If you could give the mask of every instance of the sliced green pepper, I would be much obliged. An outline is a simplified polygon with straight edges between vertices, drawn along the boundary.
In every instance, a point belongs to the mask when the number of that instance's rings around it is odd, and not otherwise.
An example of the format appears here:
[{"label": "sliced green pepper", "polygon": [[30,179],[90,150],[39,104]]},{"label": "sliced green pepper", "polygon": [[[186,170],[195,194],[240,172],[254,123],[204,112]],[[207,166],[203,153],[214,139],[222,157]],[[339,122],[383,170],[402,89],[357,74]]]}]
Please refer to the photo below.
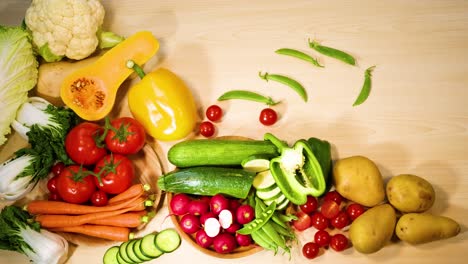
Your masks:
[{"label": "sliced green pepper", "polygon": [[270,169],[277,185],[278,185],[284,195],[294,204],[301,205],[306,203],[308,195],[317,197],[323,194],[326,189],[326,181],[320,164],[315,156],[313,151],[310,145],[307,141],[302,139],[295,142],[292,148],[268,132],[264,139],[270,141],[280,150],[281,156],[274,158],[270,161]]},{"label": "sliced green pepper", "polygon": [[331,171],[332,166],[331,151],[331,146],[329,142],[325,140],[323,140],[316,138],[312,137],[307,140],[309,144],[322,169],[323,174],[326,182],[331,184]]}]

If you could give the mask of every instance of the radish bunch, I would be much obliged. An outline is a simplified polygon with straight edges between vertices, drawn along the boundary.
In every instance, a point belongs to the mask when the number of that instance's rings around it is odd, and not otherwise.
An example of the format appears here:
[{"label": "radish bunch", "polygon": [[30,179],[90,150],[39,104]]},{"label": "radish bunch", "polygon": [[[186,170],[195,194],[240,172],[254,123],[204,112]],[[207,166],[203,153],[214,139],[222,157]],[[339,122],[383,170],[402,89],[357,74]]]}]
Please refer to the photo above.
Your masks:
[{"label": "radish bunch", "polygon": [[248,223],[254,219],[255,215],[254,208],[246,204],[241,204],[239,200],[228,198],[220,194],[211,197],[205,196],[190,196],[186,194],[180,193],[174,195],[170,202],[170,208],[173,214],[178,216],[180,228],[186,233],[191,235],[199,246],[212,249],[221,254],[229,253],[241,246],[248,246],[252,244],[252,240],[250,235],[237,234],[237,230],[241,229],[243,225]]}]

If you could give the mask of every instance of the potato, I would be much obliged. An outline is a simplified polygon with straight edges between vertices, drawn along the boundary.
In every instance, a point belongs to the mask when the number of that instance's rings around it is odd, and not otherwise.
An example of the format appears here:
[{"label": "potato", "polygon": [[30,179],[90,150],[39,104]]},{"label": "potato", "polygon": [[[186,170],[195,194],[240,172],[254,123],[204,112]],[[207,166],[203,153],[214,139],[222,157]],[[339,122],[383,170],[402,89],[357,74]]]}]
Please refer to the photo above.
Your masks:
[{"label": "potato", "polygon": [[398,210],[405,213],[420,212],[424,212],[431,208],[435,200],[435,191],[431,184],[427,180],[415,175],[403,174],[392,177],[387,184],[386,189],[387,198],[392,205]]},{"label": "potato", "polygon": [[398,220],[395,231],[398,238],[403,241],[413,244],[419,244],[452,237],[457,235],[460,231],[460,227],[458,223],[452,219],[444,216],[439,216],[426,213],[409,213],[404,215]]},{"label": "potato", "polygon": [[362,253],[368,254],[376,252],[382,248],[391,240],[394,230],[396,222],[396,216],[394,208],[389,204],[382,204],[369,209],[350,224],[349,236],[354,248],[358,251]]},{"label": "potato", "polygon": [[383,201],[385,197],[385,192],[383,180],[380,171],[373,161],[363,156],[354,156],[346,158],[337,161],[333,168],[333,180],[337,191],[344,197],[352,201],[363,205],[369,207],[375,206]]}]

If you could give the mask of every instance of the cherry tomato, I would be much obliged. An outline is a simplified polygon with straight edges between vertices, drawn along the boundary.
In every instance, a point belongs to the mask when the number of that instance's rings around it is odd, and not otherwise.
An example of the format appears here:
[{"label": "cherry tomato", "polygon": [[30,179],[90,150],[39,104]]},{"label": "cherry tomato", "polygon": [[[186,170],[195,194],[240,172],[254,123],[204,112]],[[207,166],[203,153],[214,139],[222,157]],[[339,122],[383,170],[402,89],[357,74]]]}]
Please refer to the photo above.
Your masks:
[{"label": "cherry tomato", "polygon": [[320,210],[321,212],[326,218],[331,219],[335,217],[339,214],[340,210],[340,208],[338,204],[335,201],[329,200],[325,201],[324,201],[322,205]]},{"label": "cherry tomato", "polygon": [[96,188],[93,180],[94,176],[90,175],[87,170],[79,166],[75,165],[72,165],[65,168],[59,176],[57,180],[57,190],[60,197],[65,201],[71,203],[77,204],[81,204],[87,202],[90,198]]},{"label": "cherry tomato", "polygon": [[295,229],[299,231],[302,231],[312,226],[312,221],[309,215],[301,211],[297,211],[296,215],[298,219],[293,221],[292,223]]},{"label": "cherry tomato", "polygon": [[319,212],[314,213],[311,218],[312,222],[312,226],[318,230],[323,230],[327,228],[329,224],[329,220],[321,213]]},{"label": "cherry tomato", "polygon": [[123,155],[117,154],[109,154],[100,160],[95,166],[94,173],[98,174],[99,172],[102,183],[102,185],[99,181],[98,177],[94,177],[94,182],[99,189],[109,194],[116,194],[120,193],[124,191],[130,187],[134,178],[134,167],[132,161]]},{"label": "cherry tomato", "polygon": [[199,129],[200,134],[205,137],[210,137],[214,135],[215,131],[215,127],[212,122],[207,121],[205,121],[201,123]]},{"label": "cherry tomato", "polygon": [[318,202],[316,198],[312,196],[308,196],[307,198],[307,202],[304,204],[299,206],[299,207],[301,210],[302,211],[308,214],[309,214],[317,210],[318,206]]},{"label": "cherry tomato", "polygon": [[65,142],[65,147],[66,151],[69,156],[75,163],[83,165],[90,165],[94,164],[102,158],[106,153],[106,149],[98,147],[96,143],[95,138],[100,136],[102,132],[102,128],[96,124],[88,122],[84,122],[79,124],[70,130],[66,137]]},{"label": "cherry tomato", "polygon": [[111,152],[125,155],[129,155],[134,154],[140,151],[143,147],[145,143],[146,137],[146,133],[144,127],[136,119],[129,117],[121,117],[111,121],[110,124],[111,128],[109,129],[105,138],[105,142],[107,147]]},{"label": "cherry tomato", "polygon": [[335,228],[342,229],[347,226],[350,222],[350,219],[347,213],[343,211],[342,211],[335,217],[331,219],[331,223]]},{"label": "cherry tomato", "polygon": [[336,234],[332,236],[330,242],[330,247],[334,249],[336,251],[341,251],[345,250],[348,246],[348,241],[347,237],[342,234]]},{"label": "cherry tomato", "polygon": [[264,108],[260,113],[259,120],[263,125],[268,126],[272,125],[276,123],[278,117],[276,111],[270,108]]},{"label": "cherry tomato", "polygon": [[50,193],[48,197],[48,200],[53,201],[62,201],[62,199],[58,193]]},{"label": "cherry tomato", "polygon": [[314,237],[314,241],[317,245],[321,247],[325,247],[329,245],[331,238],[330,234],[326,231],[324,230],[319,230],[315,233]]},{"label": "cherry tomato", "polygon": [[57,188],[58,190],[57,183],[58,176],[55,176],[51,178],[47,181],[47,188],[50,193],[50,194],[54,194],[58,193]]},{"label": "cherry tomato", "polygon": [[347,206],[346,211],[351,220],[352,221],[353,221],[357,218],[362,214],[365,212],[365,208],[361,205],[356,203],[353,203]]},{"label": "cherry tomato", "polygon": [[65,165],[63,162],[59,162],[55,164],[54,164],[51,169],[51,173],[52,172],[54,176],[56,176],[60,175],[60,174],[66,166]]},{"label": "cherry tomato", "polygon": [[210,121],[214,122],[218,121],[222,118],[223,112],[221,108],[217,105],[212,105],[208,107],[206,111],[206,116]]},{"label": "cherry tomato", "polygon": [[106,193],[104,191],[100,190],[97,190],[92,194],[90,199],[92,204],[95,206],[104,206],[108,204],[108,197]]},{"label": "cherry tomato", "polygon": [[326,201],[331,200],[335,202],[339,205],[341,204],[341,202],[345,199],[336,191],[329,191],[324,197],[324,201]]},{"label": "cherry tomato", "polygon": [[302,252],[305,257],[309,259],[312,259],[318,256],[320,248],[317,244],[312,242],[305,243],[302,249]]}]

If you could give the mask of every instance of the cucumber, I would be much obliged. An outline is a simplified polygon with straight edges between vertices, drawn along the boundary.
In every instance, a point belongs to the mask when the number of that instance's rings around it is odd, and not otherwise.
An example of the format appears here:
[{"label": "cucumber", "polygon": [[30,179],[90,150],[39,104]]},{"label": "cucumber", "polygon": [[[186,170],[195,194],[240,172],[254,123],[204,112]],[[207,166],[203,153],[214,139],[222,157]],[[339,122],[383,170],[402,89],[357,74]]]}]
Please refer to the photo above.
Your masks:
[{"label": "cucumber", "polygon": [[119,247],[117,246],[113,246],[106,250],[106,251],[103,257],[103,263],[106,264],[119,264],[117,257],[119,253]]},{"label": "cucumber", "polygon": [[245,199],[250,191],[255,173],[246,171],[242,169],[217,167],[192,167],[171,172],[160,177],[157,182],[160,189],[168,192],[179,193],[184,193],[198,195],[213,196],[219,193],[225,195],[237,198]]},{"label": "cucumber", "polygon": [[242,161],[241,164],[244,170],[255,172],[260,172],[264,171],[269,170],[270,159],[271,157],[270,156],[262,155],[252,155],[254,156],[250,156]]},{"label": "cucumber", "polygon": [[155,244],[159,249],[165,253],[170,253],[174,251],[180,246],[181,242],[181,238],[180,236],[175,229],[169,228],[162,231],[156,235],[155,240]]},{"label": "cucumber", "polygon": [[131,240],[126,247],[126,252],[128,257],[132,262],[133,263],[139,263],[143,261],[137,257],[134,250],[134,246],[137,241],[138,240]]},{"label": "cucumber", "polygon": [[258,190],[263,190],[267,191],[272,189],[277,186],[275,181],[272,175],[270,169],[266,171],[260,172],[255,175],[253,182],[253,187]]},{"label": "cucumber", "polygon": [[282,195],[281,189],[277,186],[271,190],[269,191],[267,191],[257,190],[256,195],[261,199],[265,201],[269,201],[274,200]]},{"label": "cucumber", "polygon": [[277,210],[281,210],[285,209],[288,205],[290,201],[286,198],[282,203],[278,204],[277,208],[275,209]]},{"label": "cucumber", "polygon": [[188,140],[177,143],[170,148],[167,155],[170,162],[174,165],[180,168],[186,167],[203,166],[240,166],[245,159],[254,155],[266,155],[274,157],[279,155],[277,147],[269,141],[251,140],[239,140],[217,139],[196,139],[194,140]]},{"label": "cucumber", "polygon": [[133,249],[135,254],[140,260],[144,262],[144,261],[148,261],[154,259],[150,257],[145,255],[141,250],[141,247],[142,239],[138,239],[133,245]]},{"label": "cucumber", "polygon": [[119,248],[119,254],[124,262],[127,263],[134,263],[129,257],[126,249],[128,245],[131,241],[126,241],[121,244]]},{"label": "cucumber", "polygon": [[285,195],[281,193],[282,194],[275,199],[268,200],[264,200],[264,202],[266,205],[270,205],[271,203],[276,202],[277,206],[277,207],[282,204],[285,200],[287,200],[286,196]]},{"label": "cucumber", "polygon": [[155,240],[156,234],[152,233],[143,237],[142,240],[140,247],[142,253],[149,257],[154,258],[161,256],[164,252],[161,251],[155,244]]},{"label": "cucumber", "polygon": [[121,253],[117,254],[117,260],[119,264],[134,264],[132,263],[127,262],[124,260],[123,259],[120,254]]}]

